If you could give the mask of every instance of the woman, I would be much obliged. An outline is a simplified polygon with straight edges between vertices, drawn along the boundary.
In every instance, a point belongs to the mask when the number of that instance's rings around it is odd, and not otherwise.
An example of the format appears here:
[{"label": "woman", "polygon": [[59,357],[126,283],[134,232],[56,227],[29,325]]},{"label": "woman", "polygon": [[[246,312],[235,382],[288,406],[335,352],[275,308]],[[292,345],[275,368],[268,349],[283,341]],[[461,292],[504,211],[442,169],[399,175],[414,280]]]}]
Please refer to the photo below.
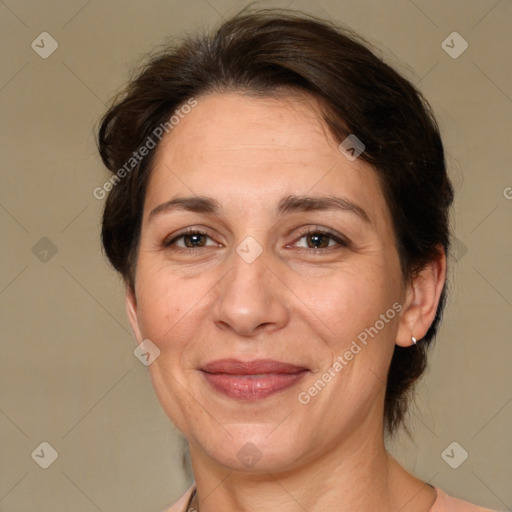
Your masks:
[{"label": "woman", "polygon": [[153,386],[167,415],[188,440],[195,483],[170,511],[330,511],[361,510],[433,512],[489,510],[455,499],[408,473],[385,451],[384,434],[393,435],[402,425],[412,387],[425,369],[427,350],[437,330],[445,300],[446,257],[449,246],[449,210],[454,194],[447,176],[441,139],[429,107],[412,85],[374,55],[358,38],[315,18],[268,10],[238,14],[209,36],[192,37],[152,58],[103,118],[99,133],[99,151],[111,173],[101,235],[107,256],[125,280],[128,319],[148,363]]}]

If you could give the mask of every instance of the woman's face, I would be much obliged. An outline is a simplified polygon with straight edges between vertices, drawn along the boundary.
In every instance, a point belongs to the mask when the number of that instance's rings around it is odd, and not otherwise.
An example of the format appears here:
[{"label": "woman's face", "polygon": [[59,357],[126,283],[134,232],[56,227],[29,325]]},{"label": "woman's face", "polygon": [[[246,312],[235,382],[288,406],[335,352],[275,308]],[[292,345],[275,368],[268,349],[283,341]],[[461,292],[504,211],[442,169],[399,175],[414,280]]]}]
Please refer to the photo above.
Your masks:
[{"label": "woman's face", "polygon": [[397,336],[406,329],[400,310],[406,294],[389,213],[374,170],[360,159],[351,160],[338,149],[321,120],[317,100],[305,95],[276,99],[261,99],[234,93],[200,97],[197,104],[161,142],[146,195],[136,275],[135,298],[127,292],[130,319],[138,340],[149,339],[161,352],[149,368],[155,390],[168,416],[190,442],[193,456],[211,458],[229,468],[248,471],[289,469],[353,442],[381,436],[386,376]]}]

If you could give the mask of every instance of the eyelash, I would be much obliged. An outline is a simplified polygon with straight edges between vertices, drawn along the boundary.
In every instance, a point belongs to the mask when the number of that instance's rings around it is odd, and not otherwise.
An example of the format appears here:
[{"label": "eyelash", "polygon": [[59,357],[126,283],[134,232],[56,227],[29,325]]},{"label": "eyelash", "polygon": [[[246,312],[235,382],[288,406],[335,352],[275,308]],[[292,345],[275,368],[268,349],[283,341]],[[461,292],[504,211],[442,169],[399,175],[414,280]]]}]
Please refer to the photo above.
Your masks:
[{"label": "eyelash", "polygon": [[322,228],[305,228],[299,231],[297,241],[309,235],[319,235],[328,237],[332,241],[336,242],[337,246],[335,245],[324,248],[298,248],[299,252],[304,252],[312,254],[318,254],[322,252],[327,252],[349,246],[348,241],[339,235],[329,230]]},{"label": "eyelash", "polygon": [[[208,233],[199,229],[190,228],[185,231],[177,235],[170,239],[164,240],[162,247],[176,251],[182,251],[190,253],[198,253],[203,247],[188,248],[184,247],[172,247],[177,241],[188,235],[199,235],[211,238]],[[320,235],[328,237],[342,247],[348,247],[349,243],[348,241],[335,233],[325,229],[315,228],[314,229],[308,228],[299,232],[299,237],[295,240],[297,241],[309,235]],[[329,246],[325,248],[299,248],[299,252],[317,253],[338,248],[334,246]]]}]

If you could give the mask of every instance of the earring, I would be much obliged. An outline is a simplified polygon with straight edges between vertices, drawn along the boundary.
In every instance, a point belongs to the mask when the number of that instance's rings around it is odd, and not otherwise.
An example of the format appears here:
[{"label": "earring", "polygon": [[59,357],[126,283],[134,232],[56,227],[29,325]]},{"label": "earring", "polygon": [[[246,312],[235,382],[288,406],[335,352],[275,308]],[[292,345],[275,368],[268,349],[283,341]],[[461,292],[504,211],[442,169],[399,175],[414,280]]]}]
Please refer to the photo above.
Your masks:
[{"label": "earring", "polygon": [[412,341],[414,345],[415,343],[415,346],[417,342],[416,338],[412,336]]}]

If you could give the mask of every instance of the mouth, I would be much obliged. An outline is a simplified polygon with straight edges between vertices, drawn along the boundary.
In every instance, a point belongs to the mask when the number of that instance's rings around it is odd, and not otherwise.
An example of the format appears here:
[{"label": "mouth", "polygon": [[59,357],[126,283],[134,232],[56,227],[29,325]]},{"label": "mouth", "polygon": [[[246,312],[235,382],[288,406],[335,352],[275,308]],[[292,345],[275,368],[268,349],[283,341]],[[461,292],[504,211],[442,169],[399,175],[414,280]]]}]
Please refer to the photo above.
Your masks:
[{"label": "mouth", "polygon": [[289,388],[304,378],[309,371],[307,368],[269,359],[263,359],[243,362],[235,359],[224,359],[209,363],[200,368],[200,370],[209,384],[215,391],[235,399],[248,401],[262,399]]}]

